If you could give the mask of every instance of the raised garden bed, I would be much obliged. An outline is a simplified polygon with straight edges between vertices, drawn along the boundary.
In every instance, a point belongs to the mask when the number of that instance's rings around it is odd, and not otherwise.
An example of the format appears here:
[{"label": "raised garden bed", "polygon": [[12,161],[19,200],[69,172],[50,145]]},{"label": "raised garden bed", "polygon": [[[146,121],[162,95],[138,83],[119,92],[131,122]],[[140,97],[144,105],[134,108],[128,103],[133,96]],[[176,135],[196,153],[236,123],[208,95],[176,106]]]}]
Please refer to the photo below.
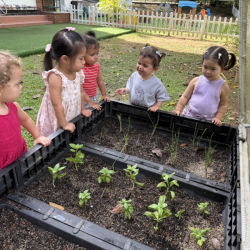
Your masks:
[{"label": "raised garden bed", "polygon": [[[223,219],[225,232],[224,245],[223,249],[238,249],[240,246],[240,239],[241,235],[240,228],[240,200],[238,146],[237,128],[226,126],[219,128],[210,123],[204,121],[175,116],[170,113],[164,112],[158,112],[154,115],[159,115],[159,122],[155,136],[163,134],[171,139],[172,132],[176,133],[180,130],[180,138],[181,142],[190,143],[190,138],[197,127],[199,136],[206,127],[206,131],[201,141],[202,145],[208,145],[208,139],[213,133],[212,142],[212,146],[217,145],[216,149],[227,150],[225,157],[228,162],[226,169],[227,177],[224,183],[217,181],[207,179],[179,170],[173,166],[164,166],[161,162],[153,163],[150,158],[147,160],[128,154],[120,153],[120,151],[109,149],[96,144],[85,143],[83,150],[84,153],[100,158],[111,165],[115,162],[115,168],[122,170],[128,164],[133,165],[137,163],[140,170],[140,177],[144,181],[148,181],[150,176],[155,179],[158,184],[162,174],[176,172],[173,178],[179,181],[181,192],[176,191],[177,198],[186,199],[184,191],[194,198],[190,198],[190,200],[200,198],[204,200],[208,200],[223,203],[224,212],[222,217]],[[73,134],[60,130],[51,136],[52,140],[51,146],[45,149],[40,146],[35,147],[25,154],[14,163],[0,172],[0,194],[5,197],[5,193],[9,190],[15,187],[20,191],[26,186],[28,191],[30,185],[36,185],[31,181],[36,180],[39,184],[39,178],[48,172],[47,166],[53,166],[65,157],[69,151],[69,142],[79,143],[86,142],[92,135],[97,133],[100,128],[107,118],[117,119],[117,114],[122,114],[124,125],[130,116],[131,125],[134,129],[139,128],[151,134],[152,130],[152,124],[145,109],[132,106],[124,103],[111,101],[111,103],[103,103],[103,109],[100,111],[95,110],[90,118],[80,116],[74,119],[75,124],[77,129]],[[79,236],[75,237],[64,233],[63,237],[70,237],[71,241],[91,249],[127,249],[126,246],[130,244],[136,249],[140,249],[141,245],[135,241],[123,236],[111,232],[105,229],[99,234],[97,230],[88,231],[88,227],[84,227],[83,232],[91,237],[97,237],[101,244],[92,245],[87,241],[79,241]],[[120,199],[120,197],[126,194],[121,191],[121,196],[115,194],[102,199],[103,202],[112,203],[113,206],[117,205],[116,197]],[[36,211],[36,207],[25,203],[30,203],[25,199],[12,194],[11,199],[31,208]],[[51,207],[44,203],[39,203],[39,207],[45,207],[44,211],[37,209],[38,213],[46,214]],[[92,215],[83,214],[81,218],[96,217],[92,211]],[[116,222],[122,215],[118,214],[111,217]],[[159,192],[157,198],[154,202],[147,201],[146,206],[157,202],[159,196]],[[81,220],[73,214],[66,215],[75,218],[75,222]],[[159,230],[158,239],[160,245],[162,237]],[[77,212],[85,210],[83,209],[79,210],[78,205],[74,205]],[[148,220],[145,216],[144,220],[154,223],[152,218]],[[91,227],[103,228],[91,223]],[[109,240],[102,236],[103,235],[110,235]],[[53,229],[55,233],[62,232],[58,229]],[[106,247],[99,247],[103,244],[110,244]],[[168,206],[172,208],[171,202],[167,201]],[[139,238],[145,243],[145,239],[138,235]],[[58,211],[61,215],[67,213],[63,211]],[[125,220],[122,219],[122,227],[124,227]],[[89,175],[87,170],[84,167],[85,174]],[[107,227],[113,227],[110,221]],[[110,214],[110,207],[105,214]],[[143,192],[144,190],[139,188],[137,191]],[[167,242],[167,234],[165,234],[165,242]],[[130,222],[134,229],[135,223]],[[28,198],[32,204],[33,198]],[[152,236],[156,235],[153,229]],[[110,239],[113,234],[115,239]],[[144,244],[141,249],[146,249]],[[122,171],[116,175],[122,175]],[[183,244],[183,238],[179,240]],[[46,228],[51,230],[52,226]],[[152,118],[157,120],[157,116]],[[96,180],[96,185],[100,187]],[[135,195],[135,199],[140,196]],[[39,199],[44,199],[44,197],[39,197]],[[87,206],[85,211],[89,211]],[[188,219],[184,215],[184,220]],[[71,227],[75,227],[74,222]],[[72,168],[71,172],[76,170]],[[155,188],[156,192],[160,191]],[[62,179],[57,183],[61,183]],[[183,236],[185,232],[181,232]]]}]

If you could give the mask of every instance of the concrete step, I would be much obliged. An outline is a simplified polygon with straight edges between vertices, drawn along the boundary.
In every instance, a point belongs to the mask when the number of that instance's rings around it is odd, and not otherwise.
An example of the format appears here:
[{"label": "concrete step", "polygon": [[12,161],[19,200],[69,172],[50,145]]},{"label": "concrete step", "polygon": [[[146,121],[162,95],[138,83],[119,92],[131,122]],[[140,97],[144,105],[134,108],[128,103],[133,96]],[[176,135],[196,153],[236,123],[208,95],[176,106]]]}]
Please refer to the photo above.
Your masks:
[{"label": "concrete step", "polygon": [[3,28],[9,28],[20,27],[31,26],[42,25],[53,24],[53,21],[35,21],[31,22],[24,22],[12,23],[0,24],[0,29]]}]

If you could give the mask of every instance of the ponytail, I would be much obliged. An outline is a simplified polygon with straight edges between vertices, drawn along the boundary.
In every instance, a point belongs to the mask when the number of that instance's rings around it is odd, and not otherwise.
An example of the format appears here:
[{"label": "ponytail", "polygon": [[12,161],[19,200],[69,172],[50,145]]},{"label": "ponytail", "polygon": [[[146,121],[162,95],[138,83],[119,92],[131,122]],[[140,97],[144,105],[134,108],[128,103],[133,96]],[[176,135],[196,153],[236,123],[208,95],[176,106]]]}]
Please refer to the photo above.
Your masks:
[{"label": "ponytail", "polygon": [[49,70],[53,69],[53,61],[51,55],[51,51],[49,51],[45,53],[44,60],[44,67],[45,71],[49,71]]},{"label": "ponytail", "polygon": [[235,55],[232,53],[228,53],[230,56],[228,63],[228,64],[225,68],[225,70],[228,70],[232,68],[233,66],[234,68],[234,64],[235,65],[237,60]]}]

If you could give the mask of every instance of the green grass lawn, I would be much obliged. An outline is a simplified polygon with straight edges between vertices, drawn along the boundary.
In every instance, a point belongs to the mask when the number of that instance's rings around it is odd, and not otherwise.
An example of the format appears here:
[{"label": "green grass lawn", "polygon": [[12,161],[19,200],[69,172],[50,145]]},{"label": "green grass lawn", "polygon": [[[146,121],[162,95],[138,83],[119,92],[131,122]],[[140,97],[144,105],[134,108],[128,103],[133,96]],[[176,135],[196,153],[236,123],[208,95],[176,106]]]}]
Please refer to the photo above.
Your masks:
[{"label": "green grass lawn", "polygon": [[[162,52],[165,52],[167,56],[162,59],[159,69],[154,75],[161,79],[167,90],[171,99],[163,104],[161,109],[170,112],[175,109],[177,103],[181,95],[187,87],[186,84],[193,78],[201,74],[202,55],[210,46],[219,45],[224,47],[229,51],[237,54],[237,44],[214,41],[202,41],[197,39],[187,38],[180,38],[168,37],[139,33],[131,33],[99,41],[100,43],[100,54],[99,61],[107,91],[111,99],[129,102],[129,96],[115,96],[114,93],[117,88],[125,87],[128,79],[136,69],[136,65],[139,53],[142,47],[147,43],[156,47]],[[41,75],[43,68],[43,60],[44,54],[38,54],[23,58],[23,75],[22,92],[18,101],[21,107],[31,107],[31,110],[26,110],[27,114],[36,122],[37,115],[42,99],[44,93],[43,89],[44,85]],[[29,149],[33,144],[33,139],[27,131],[22,128],[22,134],[26,141]],[[237,98],[238,92],[237,84],[230,85],[231,90],[230,94],[230,98]],[[234,68],[225,74],[229,81],[233,84],[234,76]],[[231,110],[229,110],[224,118],[223,122],[230,123]],[[36,99],[32,98],[39,93],[40,97]]]},{"label": "green grass lawn", "polygon": [[24,27],[12,28],[0,29],[0,50],[8,50],[17,55],[23,57],[44,52],[46,45],[51,43],[53,36],[61,29],[67,27],[75,27],[77,32],[81,34],[91,29],[96,32],[96,35],[98,40],[120,35],[131,32],[135,30],[104,27],[84,25],[80,24],[65,23],[63,24],[57,24],[36,26]]}]

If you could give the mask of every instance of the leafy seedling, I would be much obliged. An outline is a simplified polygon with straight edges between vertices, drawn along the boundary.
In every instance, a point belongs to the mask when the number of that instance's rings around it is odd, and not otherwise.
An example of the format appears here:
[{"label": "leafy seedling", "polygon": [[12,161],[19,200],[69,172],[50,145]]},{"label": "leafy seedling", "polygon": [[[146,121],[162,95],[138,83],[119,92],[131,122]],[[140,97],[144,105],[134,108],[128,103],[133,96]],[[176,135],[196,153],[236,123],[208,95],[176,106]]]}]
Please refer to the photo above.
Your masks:
[{"label": "leafy seedling", "polygon": [[205,178],[207,178],[207,169],[210,164],[212,160],[212,153],[215,147],[213,148],[211,147],[211,143],[213,134],[212,134],[209,141],[209,145],[208,150],[206,147],[205,150]]},{"label": "leafy seedling", "polygon": [[124,218],[127,219],[125,218],[131,219],[131,214],[133,213],[134,209],[132,205],[130,204],[128,204],[132,202],[131,198],[130,200],[122,199],[122,201],[117,202],[120,203],[120,207],[122,207],[122,212],[123,212],[125,216]]},{"label": "leafy seedling", "polygon": [[124,137],[125,144],[124,145],[123,149],[125,153],[127,153],[127,149],[129,138],[129,134],[130,122],[130,118],[128,118],[129,123],[128,128],[128,130],[125,136]]},{"label": "leafy seedling", "polygon": [[203,212],[203,214],[208,214],[209,216],[209,213],[207,209],[207,207],[209,204],[209,202],[204,202],[206,203],[202,203],[198,204],[199,210]]},{"label": "leafy seedling", "polygon": [[184,218],[182,215],[185,211],[186,210],[179,210],[175,215],[178,219],[179,217],[179,221],[180,220]]},{"label": "leafy seedling", "polygon": [[66,175],[67,174],[58,174],[59,172],[65,168],[65,166],[60,168],[60,164],[59,163],[55,165],[54,168],[50,167],[48,167],[49,172],[52,174],[53,180],[53,185],[55,188],[55,181],[57,178],[60,179]]},{"label": "leafy seedling", "polygon": [[117,116],[120,124],[120,132],[122,132],[122,121],[121,116],[122,118],[122,114],[118,114]]},{"label": "leafy seedling", "polygon": [[89,192],[87,191],[89,190],[86,190],[82,193],[79,193],[79,197],[80,201],[79,202],[79,206],[82,207],[84,203],[85,204],[91,197]]},{"label": "leafy seedling", "polygon": [[98,172],[103,174],[99,177],[97,179],[99,183],[106,182],[106,183],[110,183],[110,181],[112,178],[111,174],[113,174],[116,172],[113,170],[109,170],[108,168],[104,168],[100,171]]},{"label": "leafy seedling", "polygon": [[171,195],[171,201],[174,201],[175,199],[175,192],[170,190],[170,188],[174,185],[178,186],[179,187],[178,181],[176,180],[174,180],[170,181],[170,180],[175,173],[174,171],[171,175],[165,174],[162,175],[162,179],[165,181],[159,183],[157,186],[159,188],[167,188],[167,190],[165,194],[166,197],[169,191],[170,191]]},{"label": "leafy seedling", "polygon": [[151,140],[151,139],[153,136],[158,125],[159,121],[159,112],[157,115],[157,122],[155,123],[151,118],[149,113],[148,112],[148,116],[153,126],[153,130],[149,140]]},{"label": "leafy seedling", "polygon": [[191,235],[189,236],[194,236],[196,240],[198,245],[200,246],[198,247],[202,247],[203,243],[205,242],[205,238],[203,238],[203,236],[206,232],[210,230],[210,228],[207,228],[203,230],[201,230],[197,228],[190,227],[189,229],[194,233],[189,234]]},{"label": "leafy seedling", "polygon": [[79,149],[83,148],[83,145],[77,144],[68,144],[72,147],[71,148],[70,150],[75,153],[75,158],[72,157],[66,158],[67,161],[72,162],[75,164],[75,167],[78,172],[79,165],[78,167],[78,164],[83,164],[83,160],[85,156],[86,155],[79,150]]},{"label": "leafy seedling", "polygon": [[153,204],[148,207],[149,209],[156,210],[155,212],[148,212],[148,211],[143,214],[147,216],[147,217],[151,217],[155,219],[153,220],[156,220],[157,224],[154,228],[155,232],[156,231],[159,229],[158,224],[163,221],[162,220],[167,218],[172,214],[170,210],[165,208],[167,207],[167,204],[165,203],[166,197],[164,195],[159,197],[159,203],[157,204]]},{"label": "leafy seedling", "polygon": [[179,131],[181,130],[178,130],[178,134],[173,135],[174,133],[172,129],[172,139],[171,144],[168,144],[169,149],[170,153],[170,158],[168,162],[171,165],[173,165],[176,159],[177,155],[178,148],[179,138]]},{"label": "leafy seedling", "polygon": [[190,137],[190,139],[192,143],[194,152],[198,152],[197,151],[199,147],[200,141],[202,138],[206,130],[206,128],[204,129],[201,135],[201,136],[198,137],[198,131],[197,124],[196,122],[194,134],[192,140]]},{"label": "leafy seedling", "polygon": [[128,164],[127,167],[128,168],[123,170],[127,172],[126,175],[127,176],[130,178],[133,185],[132,191],[133,189],[134,191],[134,184],[136,184],[140,186],[142,186],[145,184],[143,183],[136,182],[136,176],[139,172],[139,169],[137,169],[137,164],[136,164],[133,166],[132,166]]}]

